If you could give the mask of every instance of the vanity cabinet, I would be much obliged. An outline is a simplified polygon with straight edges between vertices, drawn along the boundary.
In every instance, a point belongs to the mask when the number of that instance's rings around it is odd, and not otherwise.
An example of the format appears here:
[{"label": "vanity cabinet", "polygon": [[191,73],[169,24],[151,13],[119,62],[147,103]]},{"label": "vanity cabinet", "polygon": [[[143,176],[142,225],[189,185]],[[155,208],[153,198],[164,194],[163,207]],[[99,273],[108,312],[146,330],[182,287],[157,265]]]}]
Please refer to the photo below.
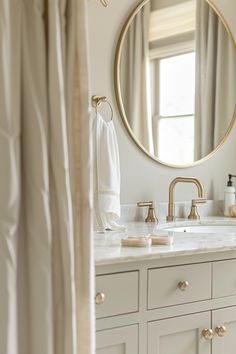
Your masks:
[{"label": "vanity cabinet", "polygon": [[135,262],[97,267],[96,287],[97,317],[97,354],[236,354],[236,252],[231,253],[231,258],[227,260],[227,252],[208,255],[189,256],[163,260]]}]

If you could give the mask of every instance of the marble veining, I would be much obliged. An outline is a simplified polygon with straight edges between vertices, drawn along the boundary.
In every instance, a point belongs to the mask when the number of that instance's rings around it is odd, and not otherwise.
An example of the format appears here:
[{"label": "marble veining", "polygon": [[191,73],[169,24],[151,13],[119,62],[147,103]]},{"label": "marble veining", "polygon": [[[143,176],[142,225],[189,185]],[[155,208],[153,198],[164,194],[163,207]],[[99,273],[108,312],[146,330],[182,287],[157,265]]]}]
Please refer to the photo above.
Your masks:
[{"label": "marble veining", "polygon": [[[134,222],[126,223],[127,231],[123,232],[116,232],[112,231],[104,234],[95,233],[94,237],[95,251],[94,249],[95,263],[97,265],[103,265],[121,263],[135,261],[147,260],[187,255],[192,255],[204,253],[227,251],[236,250],[236,220],[231,218],[217,217],[212,217],[210,218],[203,218],[199,221],[178,220],[178,221],[170,223],[166,223],[164,219],[159,221],[159,225],[148,224],[144,222]],[[230,225],[235,226],[235,233],[228,234],[210,233],[178,233],[174,233],[174,240],[173,245],[167,246],[163,246],[159,245],[148,248],[122,247],[120,245],[121,238],[129,236],[143,236],[153,232],[155,230],[171,227],[189,226],[190,225]]]}]

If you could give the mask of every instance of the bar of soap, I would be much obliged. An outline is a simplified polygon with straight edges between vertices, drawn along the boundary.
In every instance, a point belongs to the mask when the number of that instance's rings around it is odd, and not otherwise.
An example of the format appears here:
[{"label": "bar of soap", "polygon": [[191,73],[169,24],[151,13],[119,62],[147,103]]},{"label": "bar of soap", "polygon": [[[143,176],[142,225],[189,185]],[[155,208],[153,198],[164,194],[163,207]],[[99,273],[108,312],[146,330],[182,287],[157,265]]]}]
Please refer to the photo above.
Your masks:
[{"label": "bar of soap", "polygon": [[173,236],[164,236],[150,235],[149,237],[151,240],[152,241],[152,245],[169,245],[173,244]]},{"label": "bar of soap", "polygon": [[152,240],[150,238],[146,237],[129,237],[121,239],[121,243],[122,247],[150,247],[152,243]]},{"label": "bar of soap", "polygon": [[153,233],[148,235],[149,239],[150,237],[152,241],[152,245],[169,245],[173,244],[173,233],[172,231],[162,230],[154,230],[154,232]]}]

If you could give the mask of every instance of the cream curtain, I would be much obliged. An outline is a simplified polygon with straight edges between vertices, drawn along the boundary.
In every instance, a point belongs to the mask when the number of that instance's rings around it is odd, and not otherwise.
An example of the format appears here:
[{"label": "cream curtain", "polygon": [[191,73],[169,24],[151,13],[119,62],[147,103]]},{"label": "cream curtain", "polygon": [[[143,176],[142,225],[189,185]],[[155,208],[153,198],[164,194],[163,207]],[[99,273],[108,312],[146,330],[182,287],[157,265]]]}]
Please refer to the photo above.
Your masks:
[{"label": "cream curtain", "polygon": [[235,105],[236,91],[236,74],[235,51],[231,40],[222,22],[214,11],[205,0],[198,0],[197,5],[196,38],[196,105],[195,110],[196,114],[195,125],[195,158],[198,159],[202,158],[211,152],[219,143],[225,134],[233,115]]},{"label": "cream curtain", "polygon": [[127,33],[122,52],[121,63],[121,77],[122,99],[127,118],[134,134],[138,140],[150,153],[154,154],[152,124],[152,117],[150,97],[151,97],[151,90],[149,60],[149,42],[150,8],[150,1],[141,9],[132,22]]},{"label": "cream curtain", "polygon": [[0,158],[1,168],[0,193],[0,354],[94,354],[93,324],[93,265],[91,237],[91,210],[90,123],[88,93],[88,70],[86,52],[86,15],[85,0],[0,0],[0,41],[1,45],[0,66]]}]

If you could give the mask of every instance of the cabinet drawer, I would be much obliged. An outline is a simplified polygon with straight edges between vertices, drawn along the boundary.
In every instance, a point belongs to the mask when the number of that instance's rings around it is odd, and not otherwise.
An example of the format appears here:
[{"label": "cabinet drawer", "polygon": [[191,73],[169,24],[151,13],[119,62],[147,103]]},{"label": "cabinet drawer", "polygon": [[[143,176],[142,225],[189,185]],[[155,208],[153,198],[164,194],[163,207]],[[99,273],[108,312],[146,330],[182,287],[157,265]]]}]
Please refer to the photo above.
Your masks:
[{"label": "cabinet drawer", "polygon": [[97,318],[100,318],[129,313],[138,311],[138,293],[139,275],[138,271],[131,271],[133,272],[118,273],[107,275],[96,276],[96,298],[98,303],[101,298],[100,304],[96,304],[96,314]]},{"label": "cabinet drawer", "polygon": [[[154,269],[150,269],[148,273],[148,309],[152,309],[162,307],[187,303],[211,298],[211,266],[208,262],[204,264],[198,264],[164,268]],[[182,291],[181,288],[181,281],[182,283]]]},{"label": "cabinet drawer", "polygon": [[229,261],[224,261],[214,262],[213,265],[213,298],[223,297],[225,296],[236,295],[236,260],[227,260]]}]

